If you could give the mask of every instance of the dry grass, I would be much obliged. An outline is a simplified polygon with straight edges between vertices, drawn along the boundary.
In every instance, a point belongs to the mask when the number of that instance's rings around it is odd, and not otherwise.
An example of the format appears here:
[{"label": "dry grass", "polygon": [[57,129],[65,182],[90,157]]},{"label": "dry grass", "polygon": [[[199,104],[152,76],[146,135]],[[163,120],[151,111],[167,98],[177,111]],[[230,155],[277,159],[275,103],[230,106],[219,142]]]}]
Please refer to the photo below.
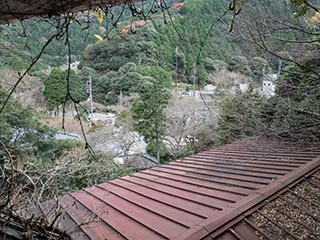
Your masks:
[{"label": "dry grass", "polygon": [[[80,135],[81,137],[82,133],[80,123],[78,120],[70,118],[65,118],[64,120],[65,130],[68,132],[72,133],[76,133]],[[63,120],[62,117],[57,117],[43,116],[41,120],[42,122],[46,124],[62,131],[63,131],[63,127],[62,129]],[[84,132],[87,133],[89,132],[89,127],[87,123],[88,122],[83,122],[83,124]]]},{"label": "dry grass", "polygon": [[217,86],[221,85],[223,86],[227,86],[238,85],[241,83],[248,83],[249,81],[248,77],[240,73],[235,72],[231,72],[225,69],[223,69],[218,72],[214,74],[209,75],[209,81],[213,83]]},{"label": "dry grass", "polygon": [[[44,102],[43,97],[41,93],[42,93],[44,87],[42,82],[40,78],[28,75],[26,75],[21,83],[17,88],[15,92],[16,99],[20,101],[22,105],[30,105],[34,106],[38,108],[44,108]],[[0,74],[1,78],[0,82],[0,86],[7,90],[11,89],[12,87],[18,79],[19,77],[18,73],[15,72],[8,69],[4,69],[0,68]]]}]

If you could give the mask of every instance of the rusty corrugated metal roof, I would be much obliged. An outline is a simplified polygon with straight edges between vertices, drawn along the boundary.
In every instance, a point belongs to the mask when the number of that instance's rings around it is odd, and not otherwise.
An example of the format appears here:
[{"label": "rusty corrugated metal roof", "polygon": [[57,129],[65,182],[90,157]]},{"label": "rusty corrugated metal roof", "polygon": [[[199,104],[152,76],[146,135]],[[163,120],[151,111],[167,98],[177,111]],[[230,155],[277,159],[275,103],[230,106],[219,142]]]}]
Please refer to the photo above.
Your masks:
[{"label": "rusty corrugated metal roof", "polygon": [[[37,216],[45,214],[49,223],[53,221],[58,211],[62,212],[58,227],[68,233],[75,239],[183,239],[255,239],[257,229],[249,228],[244,215],[253,214],[264,204],[290,187],[292,183],[304,178],[320,166],[320,145],[297,145],[258,138],[252,138],[246,140],[202,152],[189,157],[137,173],[62,196],[55,200],[51,200],[27,210]],[[236,230],[240,233],[238,237]]]},{"label": "rusty corrugated metal roof", "polygon": [[[308,240],[314,239],[315,240],[320,239],[320,168],[318,163],[318,167],[307,173],[305,171],[295,176],[296,181],[290,181],[283,183],[284,187],[278,192],[273,192],[270,196],[266,197],[256,205],[242,212],[234,220],[230,218],[228,222],[224,222],[224,226],[213,229],[211,233],[203,239],[227,239],[231,240],[254,239],[280,240],[285,239]],[[310,164],[309,169],[313,168],[314,164]]]},{"label": "rusty corrugated metal roof", "polygon": [[49,18],[53,16],[57,16],[65,13],[85,11],[85,10],[92,9],[95,7],[109,7],[126,3],[131,2],[136,2],[141,0],[82,0],[29,0],[0,0],[0,24],[5,24],[11,22],[16,22],[22,20],[36,18],[44,17]]}]

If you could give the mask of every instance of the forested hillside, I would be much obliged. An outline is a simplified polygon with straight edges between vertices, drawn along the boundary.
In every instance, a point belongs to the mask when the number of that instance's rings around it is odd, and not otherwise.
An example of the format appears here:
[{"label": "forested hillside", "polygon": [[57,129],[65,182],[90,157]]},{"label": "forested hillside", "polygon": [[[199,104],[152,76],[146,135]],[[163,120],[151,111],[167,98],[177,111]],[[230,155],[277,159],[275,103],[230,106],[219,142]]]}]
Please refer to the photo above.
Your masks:
[{"label": "forested hillside", "polygon": [[[118,104],[126,97],[131,104],[151,76],[147,68],[157,66],[166,75],[171,76],[171,82],[187,89],[194,83],[200,88],[209,83],[218,86],[232,87],[232,83],[244,81],[251,83],[261,82],[263,73],[279,73],[293,62],[309,62],[301,57],[307,52],[313,59],[312,50],[316,41],[312,31],[317,31],[317,15],[313,16],[304,11],[301,15],[306,18],[295,18],[292,7],[301,5],[289,5],[283,2],[255,0],[245,4],[241,8],[235,9],[228,0],[219,1],[205,0],[198,1],[186,0],[182,2],[167,1],[167,5],[161,8],[152,1],[147,1],[143,4],[137,4],[135,8],[128,8],[123,13],[121,7],[112,8],[112,14],[100,19],[96,10],[85,13],[77,20],[73,21],[68,28],[68,35],[63,37],[58,34],[60,26],[55,24],[54,19],[39,21],[29,21],[1,26],[1,34],[0,65],[18,74],[25,70],[50,37],[54,36],[54,40],[48,46],[39,62],[31,69],[30,73],[38,76],[44,98],[37,96],[40,102],[46,102],[47,109],[51,110],[59,106],[65,99],[66,92],[61,90],[67,83],[62,80],[66,74],[59,73],[60,78],[56,81],[52,74],[58,71],[51,67],[59,67],[68,63],[69,52],[68,47],[70,42],[71,62],[80,61],[80,72],[70,74],[71,78],[78,79],[81,84],[72,84],[71,94],[79,95],[75,99],[86,100],[84,85],[89,76],[93,78],[93,100],[106,105]],[[88,27],[85,23],[86,14],[92,15]],[[301,43],[302,48],[295,48],[293,43]],[[145,9],[153,9],[146,15],[142,14]],[[59,95],[53,92],[60,90]],[[229,83],[225,80],[227,74]]]},{"label": "forested hillside", "polygon": [[[124,175],[156,164],[181,158],[211,147],[229,143],[250,136],[274,137],[302,144],[320,141],[320,38],[320,4],[316,1],[276,1],[186,0],[182,2],[171,1],[149,1],[106,9],[92,9],[74,16],[69,14],[58,19],[54,16],[49,19],[32,20],[0,26],[0,210],[7,209],[10,214],[21,207]],[[269,96],[264,92],[265,82],[275,87]],[[61,139],[58,130],[63,130],[62,137],[73,135],[72,139]],[[77,126],[75,132],[66,126],[70,122]],[[34,60],[39,60],[29,71],[25,72]],[[72,70],[71,64],[79,65]]]},{"label": "forested hillside", "polygon": [[[68,35],[68,41],[70,41],[72,62],[81,60],[85,75],[89,72],[95,79],[94,89],[96,101],[106,104],[112,104],[118,101],[116,97],[119,93],[119,89],[123,88],[125,95],[135,91],[129,84],[136,85],[136,81],[139,77],[136,73],[132,81],[126,76],[127,72],[125,65],[129,63],[139,68],[146,66],[157,65],[170,72],[175,82],[193,83],[195,73],[197,85],[202,86],[207,83],[214,83],[214,75],[222,69],[238,72],[254,78],[259,79],[262,70],[257,61],[265,58],[265,54],[258,48],[243,49],[244,42],[234,30],[231,34],[229,30],[238,22],[232,22],[232,15],[228,9],[229,0],[217,1],[207,0],[195,1],[187,0],[183,2],[168,1],[168,12],[156,7],[145,21],[137,17],[132,17],[129,8],[121,14],[122,8],[116,7],[112,10],[114,19],[121,16],[115,23],[111,21],[107,24],[100,24],[97,18],[93,18],[89,27],[80,20],[71,24]],[[59,30],[59,26],[55,26],[52,20],[44,21],[27,21],[22,25],[18,23],[2,26],[1,45],[5,47],[0,50],[0,65],[11,69],[20,72],[30,64],[32,57],[36,56],[48,39]],[[30,72],[36,72],[49,66],[57,67],[68,62],[68,50],[65,37],[59,40],[58,35],[45,50],[43,56],[39,62]],[[271,13],[277,15],[277,11],[281,11],[281,4],[276,3],[267,3]],[[119,86],[119,81],[124,78],[129,79],[123,86]],[[147,9],[151,6],[152,1],[147,1],[143,7]],[[99,41],[94,35],[105,37],[104,41]],[[95,72],[85,68],[93,68]]]}]

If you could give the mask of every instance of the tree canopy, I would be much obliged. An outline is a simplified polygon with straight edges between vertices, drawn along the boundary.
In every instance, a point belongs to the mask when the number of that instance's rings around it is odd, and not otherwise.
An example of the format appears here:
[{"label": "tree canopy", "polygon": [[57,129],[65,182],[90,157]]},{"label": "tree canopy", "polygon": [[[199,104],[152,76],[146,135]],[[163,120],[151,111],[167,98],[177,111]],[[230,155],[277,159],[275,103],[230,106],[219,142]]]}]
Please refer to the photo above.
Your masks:
[{"label": "tree canopy", "polygon": [[[85,90],[85,83],[74,71],[70,71],[69,79],[67,79],[67,71],[63,72],[59,68],[54,68],[50,73],[48,77],[44,82],[44,86],[45,86],[43,94],[46,103],[49,110],[53,110],[64,104],[68,103],[72,100],[79,102],[85,99],[86,95]],[[69,80],[69,85],[68,83]]]},{"label": "tree canopy", "polygon": [[150,153],[156,156],[159,161],[160,159],[160,152],[163,147],[163,143],[162,143],[166,128],[166,119],[164,111],[168,103],[171,96],[170,90],[171,82],[171,77],[169,73],[159,67],[150,67],[145,69],[146,74],[150,75],[142,86],[139,92],[139,96],[134,102],[131,110],[133,119],[135,120],[134,127],[144,138],[144,139],[148,144]]}]

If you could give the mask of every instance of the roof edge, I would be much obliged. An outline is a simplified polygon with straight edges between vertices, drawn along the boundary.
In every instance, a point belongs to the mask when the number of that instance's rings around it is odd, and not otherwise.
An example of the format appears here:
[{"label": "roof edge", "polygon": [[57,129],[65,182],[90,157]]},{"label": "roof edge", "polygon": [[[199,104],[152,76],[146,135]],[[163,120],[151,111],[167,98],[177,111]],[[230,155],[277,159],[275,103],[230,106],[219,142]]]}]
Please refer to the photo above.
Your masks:
[{"label": "roof edge", "polygon": [[269,198],[276,193],[281,194],[281,192],[304,176],[308,174],[320,166],[320,157],[318,157],[283,176],[278,178],[278,179],[264,187],[249,195],[233,205],[211,216],[200,225],[191,228],[183,234],[172,239],[175,240],[192,240],[196,238],[201,239],[210,235],[214,237],[217,236],[226,230],[229,226],[241,221],[244,216],[248,214],[248,212],[264,201]]},{"label": "roof edge", "polygon": [[[52,16],[57,16],[68,13],[75,13],[88,10],[97,7],[110,7],[118,5],[132,3],[136,2],[140,2],[142,0],[76,0],[78,1],[70,0],[59,0],[61,1],[49,0],[44,1],[36,0],[32,0],[27,3],[22,0],[16,0],[8,3],[4,3],[0,0],[0,6],[4,8],[0,10],[0,24],[6,24],[15,22],[19,21],[35,19],[40,18],[49,18]],[[43,7],[39,7],[39,1],[43,3]]]}]

